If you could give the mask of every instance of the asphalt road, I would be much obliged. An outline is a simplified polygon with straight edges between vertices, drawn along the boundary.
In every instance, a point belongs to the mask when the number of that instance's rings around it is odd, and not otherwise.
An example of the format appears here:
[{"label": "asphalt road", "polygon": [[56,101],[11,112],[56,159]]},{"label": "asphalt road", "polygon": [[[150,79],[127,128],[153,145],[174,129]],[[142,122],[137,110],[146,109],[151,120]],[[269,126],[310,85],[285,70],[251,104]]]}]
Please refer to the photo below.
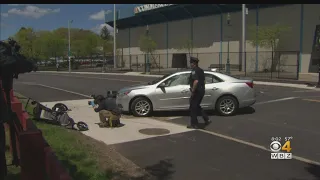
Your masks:
[{"label": "asphalt road", "polygon": [[[213,122],[205,128],[207,132],[193,131],[169,136],[165,136],[115,145],[119,152],[160,179],[172,179],[176,180],[185,179],[217,179],[221,180],[228,179],[266,179],[270,180],[277,179],[320,179],[320,167],[306,162],[310,160],[320,162],[319,144],[317,140],[320,136],[318,129],[320,125],[319,117],[320,97],[320,92],[290,88],[256,85],[257,102],[253,107],[241,110],[235,117],[220,117],[214,114],[209,115]],[[149,81],[155,78],[107,75],[53,74],[32,73],[23,75],[14,83],[14,87],[17,92],[42,102],[79,99],[83,99],[92,94],[99,94],[104,93],[108,90],[117,90],[122,87]],[[254,147],[255,144],[269,149],[272,137],[292,137],[292,153],[300,160],[270,160],[270,152]],[[170,120],[170,122],[186,126],[189,120],[188,113],[184,112],[167,112],[165,113],[156,113],[155,116],[183,116],[178,119]],[[223,138],[209,134],[213,132],[225,137]],[[231,139],[236,137],[238,143]],[[252,142],[253,145],[244,145]],[[70,91],[78,93],[70,93]]]}]

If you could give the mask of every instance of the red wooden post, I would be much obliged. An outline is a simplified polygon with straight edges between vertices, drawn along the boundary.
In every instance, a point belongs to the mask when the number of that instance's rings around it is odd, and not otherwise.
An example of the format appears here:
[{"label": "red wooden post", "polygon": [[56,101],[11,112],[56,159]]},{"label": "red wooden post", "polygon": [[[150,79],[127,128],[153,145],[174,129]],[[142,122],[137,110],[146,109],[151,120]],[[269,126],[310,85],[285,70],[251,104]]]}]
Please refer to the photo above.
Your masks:
[{"label": "red wooden post", "polygon": [[23,130],[26,130],[26,121],[28,118],[28,116],[25,116],[24,107],[23,107],[21,102],[15,97],[12,97],[11,100],[12,102],[11,103],[12,111],[16,113],[19,119],[22,126]]},{"label": "red wooden post", "polygon": [[22,132],[19,134],[20,144],[20,156],[21,176],[21,180],[42,180],[46,179],[45,162],[45,155],[44,150],[45,146],[44,141],[42,134],[40,130],[35,130],[33,131],[28,131]]},{"label": "red wooden post", "polygon": [[46,160],[46,171],[49,179],[54,180],[72,180],[71,176],[68,173],[62,165],[52,150],[49,146],[45,148]]}]

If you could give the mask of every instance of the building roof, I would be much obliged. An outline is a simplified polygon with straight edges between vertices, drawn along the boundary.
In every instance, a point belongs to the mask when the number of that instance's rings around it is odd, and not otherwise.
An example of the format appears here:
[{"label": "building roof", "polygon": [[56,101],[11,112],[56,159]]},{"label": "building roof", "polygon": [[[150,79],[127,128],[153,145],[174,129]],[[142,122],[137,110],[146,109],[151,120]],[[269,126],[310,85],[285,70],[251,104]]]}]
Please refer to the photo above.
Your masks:
[{"label": "building roof", "polygon": [[[223,13],[241,11],[243,6],[240,4],[171,4],[167,6],[146,11],[142,12],[136,13],[136,6],[142,6],[137,4],[125,9],[121,9],[117,10],[117,17],[116,24],[117,28],[122,29],[130,28],[148,25],[162,23],[166,22],[193,18],[206,16]],[[286,4],[247,4],[246,8],[250,9],[263,8],[282,5]],[[113,12],[112,12],[105,15],[105,20],[107,24],[113,27]]]}]

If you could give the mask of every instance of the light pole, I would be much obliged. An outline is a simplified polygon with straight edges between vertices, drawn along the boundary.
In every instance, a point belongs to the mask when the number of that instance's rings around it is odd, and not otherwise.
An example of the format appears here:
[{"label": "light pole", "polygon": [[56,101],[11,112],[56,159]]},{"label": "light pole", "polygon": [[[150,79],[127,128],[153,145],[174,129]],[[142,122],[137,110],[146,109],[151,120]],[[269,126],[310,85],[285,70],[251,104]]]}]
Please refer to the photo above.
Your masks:
[{"label": "light pole", "polygon": [[318,88],[320,88],[320,57],[318,60],[318,82],[316,86]]},{"label": "light pole", "polygon": [[[244,69],[246,75],[246,13],[247,11],[246,4],[242,4],[242,63],[244,60]],[[242,68],[242,64],[241,62],[241,67],[239,68]]]},{"label": "light pole", "polygon": [[230,50],[230,36],[231,32],[230,34],[231,26],[231,17],[229,12],[227,15],[227,24],[228,28],[227,45],[227,58],[226,69],[226,73],[229,74],[230,74],[230,56],[229,58]]},{"label": "light pole", "polygon": [[113,37],[114,42],[113,45],[114,45],[113,49],[114,51],[113,50],[114,60],[114,66],[115,70],[117,68],[116,61],[117,57],[116,56],[116,30],[117,32],[116,23],[116,18],[117,20],[116,15],[116,4],[114,4],[114,9],[113,7],[114,14],[113,25],[114,29],[113,32],[114,38]]},{"label": "light pole", "polygon": [[[149,73],[150,68],[149,65],[149,54],[150,48],[148,47],[146,55],[146,73]],[[148,36],[149,38],[149,27],[147,24],[146,31],[146,36],[149,40]]]},{"label": "light pole", "polygon": [[68,23],[68,57],[69,69],[69,73],[71,73],[71,45],[70,30],[70,26],[73,21],[74,20],[69,20]]},{"label": "light pole", "polygon": [[[103,52],[104,58],[103,56],[104,60],[103,67],[103,72],[106,72],[106,60],[105,53],[105,49],[104,48],[106,47],[103,47]],[[106,23],[106,15],[110,14],[112,11],[110,10],[108,10],[104,12],[104,23]],[[104,43],[110,43],[108,42],[110,41],[106,42]]]}]

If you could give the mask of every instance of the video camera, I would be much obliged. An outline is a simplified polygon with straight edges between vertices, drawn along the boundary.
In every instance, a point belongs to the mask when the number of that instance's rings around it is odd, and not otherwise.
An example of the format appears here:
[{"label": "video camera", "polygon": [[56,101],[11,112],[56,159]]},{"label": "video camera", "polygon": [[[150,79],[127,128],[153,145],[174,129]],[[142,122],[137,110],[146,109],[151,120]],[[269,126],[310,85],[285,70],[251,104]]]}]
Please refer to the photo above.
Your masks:
[{"label": "video camera", "polygon": [[16,137],[19,137],[18,132],[21,132],[23,128],[20,122],[16,113],[12,111],[11,104],[11,98],[10,94],[13,88],[13,79],[18,77],[19,74],[38,70],[33,62],[29,61],[26,57],[19,53],[20,47],[17,42],[12,39],[8,39],[8,42],[0,41],[0,108],[1,106],[0,113],[0,179],[4,179],[7,174],[7,169],[5,153],[5,145],[6,137],[3,123],[7,123],[9,125],[10,133],[10,139],[12,147],[12,164],[18,166],[19,164],[19,160],[17,148]]},{"label": "video camera", "polygon": [[8,42],[0,41],[0,68],[1,66],[0,72],[0,76],[2,77],[8,75],[13,75],[13,78],[18,78],[19,74],[33,71],[37,71],[37,67],[33,62],[28,60],[26,57],[19,53],[20,49],[20,47],[16,41],[12,39],[8,38]]}]

